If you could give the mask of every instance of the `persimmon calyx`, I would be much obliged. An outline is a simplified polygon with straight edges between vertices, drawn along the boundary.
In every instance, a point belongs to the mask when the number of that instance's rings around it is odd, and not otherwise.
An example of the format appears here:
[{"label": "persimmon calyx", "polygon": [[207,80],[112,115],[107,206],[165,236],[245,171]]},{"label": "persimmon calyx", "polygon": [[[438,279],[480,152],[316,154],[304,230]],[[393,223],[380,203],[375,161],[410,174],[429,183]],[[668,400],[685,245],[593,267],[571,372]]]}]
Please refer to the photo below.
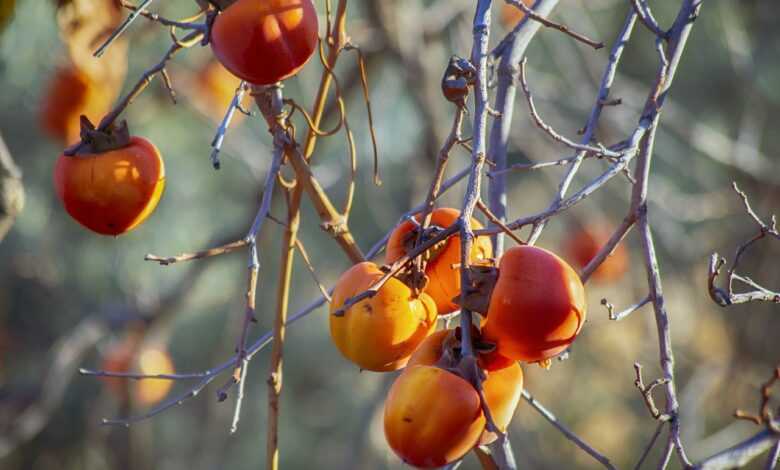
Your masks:
[{"label": "persimmon calyx", "polygon": [[469,285],[464,286],[463,291],[463,296],[457,296],[451,300],[452,302],[464,308],[486,316],[494,288],[498,280],[499,270],[493,266],[483,265],[472,265],[465,268]]},{"label": "persimmon calyx", "polygon": [[[407,253],[412,253],[419,246],[437,237],[445,229],[437,225],[431,225],[423,229],[417,225],[403,236],[403,246]],[[419,255],[425,263],[435,260],[441,253],[446,246],[448,238],[435,244]],[[419,235],[422,229],[422,236]]]},{"label": "persimmon calyx", "polygon": [[126,121],[123,120],[117,124],[113,124],[105,130],[98,130],[87,117],[83,115],[80,117],[81,131],[81,141],[63,153],[68,156],[75,156],[89,154],[97,154],[104,153],[126,147],[131,143],[129,128]]},{"label": "persimmon calyx", "polygon": [[456,56],[452,56],[444,73],[441,83],[442,92],[447,100],[461,106],[465,106],[465,101],[469,93],[469,87],[475,83],[476,77],[476,70],[472,64],[466,59]]},{"label": "persimmon calyx", "polygon": [[424,292],[429,284],[430,278],[424,272],[414,268],[414,266],[410,269],[400,273],[395,277],[400,280],[415,291],[416,294]]}]

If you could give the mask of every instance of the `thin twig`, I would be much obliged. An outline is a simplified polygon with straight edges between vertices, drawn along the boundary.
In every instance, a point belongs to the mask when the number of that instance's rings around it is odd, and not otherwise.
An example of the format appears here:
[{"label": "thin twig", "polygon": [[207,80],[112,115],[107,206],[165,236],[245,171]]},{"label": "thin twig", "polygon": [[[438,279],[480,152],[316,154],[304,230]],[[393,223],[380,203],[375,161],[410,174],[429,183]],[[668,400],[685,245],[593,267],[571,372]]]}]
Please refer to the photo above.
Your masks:
[{"label": "thin twig", "polygon": [[184,253],[170,257],[163,257],[152,254],[146,254],[143,260],[157,262],[161,265],[165,266],[181,262],[189,261],[227,254],[247,246],[249,242],[245,239],[241,239],[230,243],[198,252]]},{"label": "thin twig", "polygon": [[611,470],[616,470],[616,468],[607,457],[597,451],[565,426],[559,422],[555,415],[548,410],[540,403],[527,391],[523,390],[522,395],[525,400],[549,422],[555,427],[568,439],[600,463],[605,467]]},{"label": "thin twig", "polygon": [[585,144],[578,144],[563,136],[557,132],[548,124],[544,122],[536,109],[532,95],[526,77],[526,68],[527,58],[524,57],[520,63],[520,71],[519,78],[529,109],[532,118],[538,127],[548,134],[552,139],[565,145],[574,150],[603,156],[611,158],[620,158],[622,153],[608,150],[602,143],[596,146]]},{"label": "thin twig", "polygon": [[241,81],[237,88],[226,112],[217,130],[217,132],[211,144],[212,150],[210,157],[211,162],[214,169],[219,169],[220,165],[219,154],[222,148],[226,134],[236,110],[240,109],[243,98],[248,88],[247,82]]},{"label": "thin twig", "polygon": [[96,57],[101,57],[109,46],[131,25],[152,2],[154,0],[142,0],[142,3],[118,26],[98,49],[92,54]]},{"label": "thin twig", "polygon": [[623,319],[627,317],[634,312],[650,302],[651,300],[650,296],[646,296],[645,298],[634,304],[622,311],[615,313],[614,309],[614,305],[608,302],[606,298],[601,300],[601,304],[607,308],[609,319],[614,321],[618,321]]},{"label": "thin twig", "polygon": [[601,42],[595,41],[579,33],[573,31],[566,26],[552,21],[538,14],[532,9],[519,0],[504,0],[509,4],[521,10],[530,18],[540,23],[546,27],[556,29],[587,45],[597,49],[603,48],[604,44]]},{"label": "thin twig", "polygon": [[659,422],[653,435],[650,440],[648,444],[645,448],[637,463],[634,467],[634,470],[640,470],[643,464],[649,455],[662,431],[665,425],[665,422]]}]

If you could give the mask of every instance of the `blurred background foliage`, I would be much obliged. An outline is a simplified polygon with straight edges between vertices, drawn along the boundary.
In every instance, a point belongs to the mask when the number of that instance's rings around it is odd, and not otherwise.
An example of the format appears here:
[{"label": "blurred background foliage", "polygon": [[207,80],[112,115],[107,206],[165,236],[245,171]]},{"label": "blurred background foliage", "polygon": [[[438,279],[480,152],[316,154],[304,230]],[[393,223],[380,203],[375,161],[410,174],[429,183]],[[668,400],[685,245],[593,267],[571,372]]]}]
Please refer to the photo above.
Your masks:
[{"label": "blurred background foliage", "polygon": [[[75,376],[75,369],[54,371],[63,354],[79,354],[77,366],[100,367],[103,354],[128,336],[134,317],[155,318],[144,340],[167,348],[178,372],[200,371],[231,356],[243,313],[246,258],[237,254],[165,268],[142,260],[147,252],[170,255],[236,239],[245,233],[258,206],[262,180],[270,160],[269,139],[261,118],[244,119],[229,132],[220,172],[209,165],[210,142],[227,102],[209,108],[198,104],[197,73],[211,57],[210,49],[197,47],[178,56],[169,68],[180,99],[175,107],[157,80],[125,113],[132,131],[155,142],[167,166],[167,190],[155,214],[141,228],[118,238],[99,237],[81,228],[61,209],[52,188],[52,167],[64,144],[44,135],[38,122],[48,84],[67,59],[51,1],[20,0],[0,40],[0,131],[24,175],[26,207],[0,246],[0,467],[4,469],[251,469],[264,462],[267,350],[251,362],[242,420],[237,434],[228,435],[233,399],[217,404],[214,393],[221,380],[179,407],[127,429],[100,426],[101,419],[143,412],[139,403],[123,403],[98,379]],[[760,386],[780,358],[780,318],[777,305],[749,305],[720,309],[709,299],[706,288],[707,259],[713,250],[730,257],[737,245],[756,231],[729,184],[736,179],[762,216],[780,210],[779,138],[773,118],[780,112],[779,5],[771,0],[710,0],[702,8],[661,123],[651,184],[651,215],[658,240],[676,355],[684,441],[695,460],[757,432],[756,426],[731,418],[734,408],[754,409]],[[338,66],[361,156],[358,193],[350,225],[364,251],[392,227],[400,215],[424,198],[436,152],[450,126],[453,108],[441,98],[437,85],[450,54],[470,54],[472,2],[466,0],[351,2],[349,32],[366,54],[381,157],[382,187],[371,184],[370,143],[355,61],[345,54]],[[568,360],[555,362],[549,371],[526,365],[526,388],[576,432],[621,467],[633,465],[656,427],[634,386],[633,362],[642,362],[648,380],[658,375],[656,329],[649,307],[620,322],[610,322],[600,300],[605,297],[620,309],[647,295],[637,242],[628,236],[631,268],[620,280],[588,284],[590,318]],[[381,426],[383,396],[393,376],[361,372],[339,355],[329,338],[324,308],[288,329],[280,434],[282,468],[375,469],[403,467],[385,444]],[[573,137],[587,118],[608,53],[589,49],[554,31],[541,30],[529,50],[529,81],[542,116],[560,132]],[[601,142],[614,143],[633,127],[658,63],[650,33],[638,25],[612,93],[624,104],[606,109],[599,132]],[[520,468],[596,468],[597,464],[571,444],[526,404],[521,402],[510,430]],[[601,191],[549,224],[539,244],[555,251],[581,227],[608,227],[619,222],[628,206],[629,183],[617,177]],[[553,17],[610,45],[628,9],[626,0],[562,0]],[[550,201],[562,171],[557,168],[509,175],[510,217],[538,211]],[[531,123],[522,95],[518,97],[509,163],[554,160],[567,153]],[[329,286],[350,263],[320,227],[316,214],[305,202],[301,237],[323,281]],[[166,30],[141,18],[128,32],[127,91],[144,69],[157,62],[170,42]],[[281,228],[268,222],[262,232],[257,336],[271,328]],[[315,172],[336,202],[343,199],[348,163],[343,137],[323,140],[314,157]],[[765,241],[748,254],[741,271],[767,286],[780,286],[780,245]],[[322,70],[316,59],[285,85],[287,95],[309,107]],[[308,304],[319,293],[299,259],[292,292],[292,311]],[[186,17],[196,10],[191,0],[154,3],[154,9],[169,17]],[[82,350],[58,348],[84,325],[95,327]],[[670,24],[679,2],[651,1],[661,24]],[[604,169],[605,163],[589,159],[574,184],[581,184]],[[468,155],[457,150],[450,162],[450,175],[467,165]],[[461,187],[443,197],[441,205],[460,205]],[[496,6],[495,43],[505,30]],[[21,442],[14,442],[27,426],[41,427]],[[61,397],[49,396],[62,380],[70,380]],[[184,392],[190,384],[178,382],[173,392]],[[470,456],[464,468],[477,468]]]}]

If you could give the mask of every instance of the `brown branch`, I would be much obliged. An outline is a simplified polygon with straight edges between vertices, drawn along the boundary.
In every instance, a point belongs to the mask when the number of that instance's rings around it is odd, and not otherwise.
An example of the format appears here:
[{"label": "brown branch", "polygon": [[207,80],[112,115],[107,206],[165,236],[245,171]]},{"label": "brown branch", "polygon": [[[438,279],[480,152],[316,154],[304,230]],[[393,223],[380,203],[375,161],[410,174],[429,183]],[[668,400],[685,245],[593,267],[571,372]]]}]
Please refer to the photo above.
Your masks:
[{"label": "brown branch", "polygon": [[636,376],[635,385],[642,395],[647,408],[653,418],[661,422],[665,422],[669,420],[670,416],[664,413],[661,413],[655,403],[652,393],[655,387],[669,383],[671,379],[667,378],[660,378],[655,380],[649,384],[645,385],[641,372],[642,368],[641,364],[635,362],[634,367]]},{"label": "brown branch", "polygon": [[526,243],[518,236],[503,222],[486,206],[482,200],[478,200],[477,204],[477,208],[485,215],[490,222],[501,228],[503,232],[519,245],[525,245]]},{"label": "brown branch", "polygon": [[321,282],[304,246],[300,239],[296,239],[295,243],[298,250],[307,268],[311,274],[314,281],[321,293],[328,303],[331,303],[331,297],[327,290]]},{"label": "brown branch", "polygon": [[247,239],[241,239],[216,247],[196,252],[188,253],[184,253],[170,257],[163,257],[152,254],[146,254],[143,260],[157,262],[161,265],[165,266],[177,263],[207,258],[229,253],[245,247],[250,243]]}]

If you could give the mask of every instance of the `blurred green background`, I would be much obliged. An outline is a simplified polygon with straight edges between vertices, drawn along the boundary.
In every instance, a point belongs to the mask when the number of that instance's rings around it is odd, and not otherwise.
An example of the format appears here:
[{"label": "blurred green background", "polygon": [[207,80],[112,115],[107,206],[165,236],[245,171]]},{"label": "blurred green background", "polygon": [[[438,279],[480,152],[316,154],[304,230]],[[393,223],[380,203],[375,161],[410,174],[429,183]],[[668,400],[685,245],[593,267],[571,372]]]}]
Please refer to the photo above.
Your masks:
[{"label": "blurred green background", "polygon": [[[142,260],[146,252],[167,255],[202,249],[243,236],[257,211],[271,144],[261,117],[246,119],[229,132],[219,172],[209,164],[210,145],[222,108],[207,116],[196,110],[184,88],[175,107],[158,80],[125,112],[132,131],[155,142],[165,159],[168,186],[156,213],[139,229],[115,239],[91,234],[66,216],[54,194],[51,169],[63,146],[41,132],[38,117],[44,91],[56,68],[66,61],[51,1],[21,0],[0,39],[0,131],[24,177],[26,206],[0,247],[0,469],[246,469],[262,467],[265,457],[266,382],[269,353],[263,350],[251,363],[239,432],[229,435],[233,398],[218,404],[214,393],[225,379],[218,379],[200,395],[167,412],[126,429],[101,426],[101,419],[143,412],[138,406],[123,404],[98,379],[77,376],[75,367],[100,367],[101,355],[127,335],[129,317],[154,318],[147,341],[166,345],[179,372],[195,372],[219,364],[231,356],[243,317],[246,257],[243,252],[166,268]],[[714,250],[731,258],[736,246],[757,230],[729,185],[736,179],[761,216],[780,210],[779,138],[774,119],[780,109],[780,5],[770,0],[712,0],[705,3],[675,81],[658,136],[650,208],[672,323],[682,415],[682,436],[692,459],[700,459],[758,431],[757,426],[731,418],[734,408],[755,410],[759,387],[780,359],[780,317],[777,305],[749,305],[720,309],[710,300],[705,286],[708,257]],[[366,54],[381,159],[382,187],[371,184],[371,148],[354,57],[345,53],[338,67],[359,149],[358,194],[349,224],[364,251],[394,226],[399,216],[424,198],[436,152],[450,126],[453,109],[436,90],[449,55],[469,55],[473,1],[398,0],[391,2],[352,2],[348,31]],[[633,466],[656,427],[634,385],[633,362],[642,362],[648,381],[659,374],[655,323],[649,307],[616,324],[599,303],[605,297],[620,309],[646,296],[646,285],[636,237],[628,236],[632,269],[618,282],[588,284],[589,320],[568,361],[556,361],[549,371],[526,365],[526,387],[567,425],[621,467]],[[285,351],[280,443],[282,468],[378,469],[403,467],[384,442],[381,417],[384,394],[394,374],[362,373],[339,355],[329,338],[325,308],[289,328]],[[543,118],[571,138],[586,121],[608,53],[588,48],[555,31],[542,30],[529,49],[529,82]],[[658,65],[651,35],[638,25],[612,92],[624,105],[607,108],[598,133],[602,142],[617,142],[634,126]],[[522,401],[510,430],[520,468],[598,468],[594,463]],[[549,224],[539,244],[556,251],[581,223],[607,227],[620,221],[628,206],[629,183],[617,177],[601,191]],[[562,0],[552,17],[610,45],[629,6],[617,0]],[[509,175],[510,217],[529,214],[547,206],[563,173],[557,168]],[[269,221],[262,230],[258,319],[251,336],[257,337],[271,328],[282,229]],[[518,97],[509,163],[554,160],[568,154],[531,123],[524,100]],[[350,262],[322,230],[309,202],[305,202],[301,237],[321,278],[329,287]],[[144,69],[157,62],[170,42],[165,29],[142,19],[130,28],[127,90]],[[348,164],[343,135],[323,140],[314,157],[314,171],[335,201],[343,201]],[[780,244],[765,241],[748,252],[740,270],[764,285],[780,287]],[[286,82],[285,95],[310,108],[322,67],[313,59],[299,76]],[[210,49],[196,47],[177,56],[170,68],[175,85],[181,83],[211,57]],[[292,290],[292,313],[317,297],[319,292],[299,258]],[[172,0],[153,6],[168,17],[186,17],[196,10],[192,1]],[[662,25],[671,23],[679,2],[651,2]],[[605,169],[605,163],[589,159],[574,184],[581,185]],[[468,154],[455,150],[449,175],[468,165]],[[460,205],[462,186],[442,198],[441,205]],[[61,348],[77,331],[81,348]],[[281,217],[285,211],[278,197],[271,212]],[[193,384],[177,381],[173,393],[186,391]],[[507,30],[497,21],[493,43]],[[58,370],[59,363],[72,359],[73,367]],[[478,468],[470,455],[463,468]]]}]

